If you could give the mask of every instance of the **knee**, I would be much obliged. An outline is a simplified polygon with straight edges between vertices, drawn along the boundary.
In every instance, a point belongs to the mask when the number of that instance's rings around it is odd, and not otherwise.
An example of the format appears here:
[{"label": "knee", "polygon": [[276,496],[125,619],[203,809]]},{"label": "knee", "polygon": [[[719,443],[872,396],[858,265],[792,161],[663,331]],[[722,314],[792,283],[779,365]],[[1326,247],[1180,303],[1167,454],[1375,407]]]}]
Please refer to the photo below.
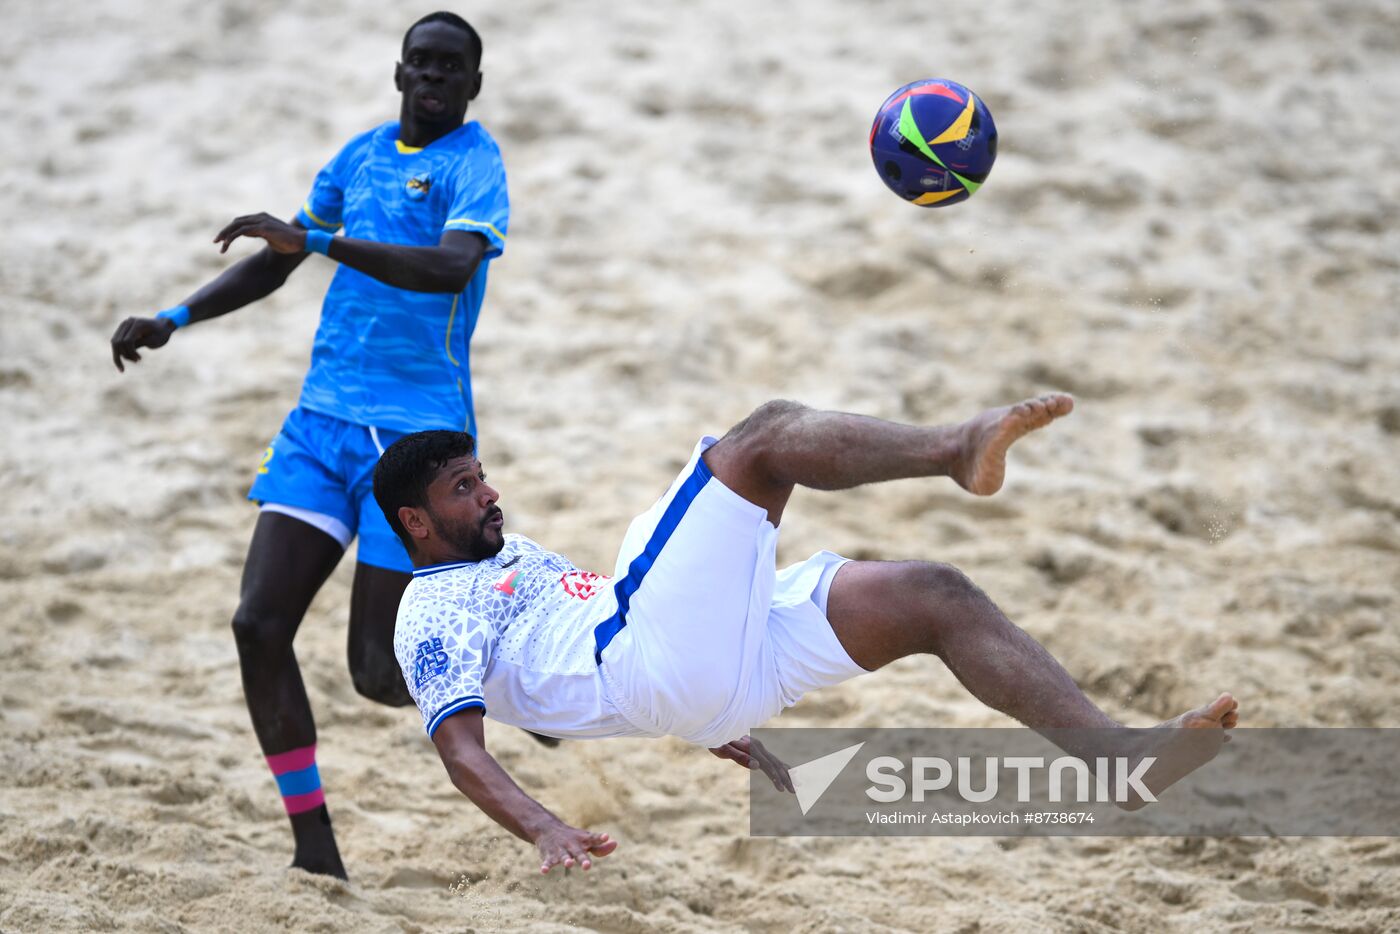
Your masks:
[{"label": "knee", "polygon": [[940,599],[967,598],[982,593],[964,572],[950,564],[935,562],[917,562],[910,565],[916,589],[923,594]]},{"label": "knee", "polygon": [[399,707],[413,705],[413,699],[409,693],[396,660],[391,657],[385,658],[381,653],[367,652],[350,657],[351,679],[356,692],[367,699],[389,706]]},{"label": "knee", "polygon": [[759,437],[767,436],[774,429],[783,427],[799,417],[809,409],[805,406],[792,400],[770,400],[757,407],[740,425],[741,435]]},{"label": "knee", "polygon": [[974,623],[978,616],[974,606],[987,598],[967,575],[950,564],[931,562],[916,562],[907,566],[906,575],[907,590],[919,604],[918,618],[923,620],[922,633],[923,651],[938,654],[953,627],[964,626]]},{"label": "knee", "polygon": [[738,451],[752,459],[761,459],[778,435],[808,410],[806,406],[789,400],[772,400],[762,404],[732,430],[728,437]]},{"label": "knee", "polygon": [[240,654],[283,650],[290,647],[295,633],[297,621],[288,619],[274,610],[245,599],[239,605],[232,619],[232,629]]}]

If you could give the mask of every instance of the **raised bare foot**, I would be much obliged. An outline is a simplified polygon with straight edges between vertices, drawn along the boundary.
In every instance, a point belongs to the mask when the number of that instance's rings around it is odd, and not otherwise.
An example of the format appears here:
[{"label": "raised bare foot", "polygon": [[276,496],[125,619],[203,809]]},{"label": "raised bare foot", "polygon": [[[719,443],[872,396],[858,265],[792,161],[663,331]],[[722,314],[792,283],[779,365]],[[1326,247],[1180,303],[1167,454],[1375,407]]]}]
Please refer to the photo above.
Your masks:
[{"label": "raised bare foot", "polygon": [[949,474],[963,488],[976,495],[988,496],[998,492],[1004,481],[1006,452],[1016,440],[1071,412],[1074,405],[1072,396],[1055,393],[1041,396],[1012,405],[988,410],[964,423],[961,427],[963,438],[960,451]]},{"label": "raised bare foot", "polygon": [[[1184,713],[1145,732],[1133,757],[1134,766],[1148,755],[1156,760],[1143,777],[1142,782],[1155,798],[1178,781],[1215,758],[1225,742],[1230,741],[1228,731],[1238,724],[1238,703],[1230,693],[1223,693],[1212,703]],[[1149,803],[1134,794],[1130,800],[1117,803],[1126,810],[1135,810]]]}]

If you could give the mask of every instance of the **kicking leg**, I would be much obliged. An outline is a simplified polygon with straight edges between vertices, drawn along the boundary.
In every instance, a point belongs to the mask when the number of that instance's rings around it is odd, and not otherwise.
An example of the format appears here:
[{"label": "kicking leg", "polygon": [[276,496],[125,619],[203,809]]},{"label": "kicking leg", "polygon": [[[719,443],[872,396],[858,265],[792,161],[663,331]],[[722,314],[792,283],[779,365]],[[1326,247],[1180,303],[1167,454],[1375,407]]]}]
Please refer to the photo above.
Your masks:
[{"label": "kicking leg", "polygon": [[[969,691],[982,702],[1061,743],[1077,737],[1057,730],[1121,730],[1121,726],[1092,702],[1048,651],[1012,622],[965,575],[951,566],[918,562],[850,562],[837,571],[828,594],[828,619],[843,647],[857,664],[872,671],[906,655],[925,653],[938,656]],[[1111,743],[1117,734],[1124,738],[1111,752],[1134,759],[1153,754],[1161,764],[1147,773],[1145,784],[1158,792],[1213,758],[1238,720],[1237,704],[1229,694],[1221,694],[1215,701],[1161,724],[1167,731],[1082,734],[1088,741]],[[1108,750],[1079,747],[1066,749],[1075,755],[1097,755]]]},{"label": "kicking leg", "polygon": [[[240,602],[232,623],[238,650],[246,701],[262,751],[278,776],[306,773],[305,759],[314,763],[315,724],[291,642],[312,599],[338,562],[343,550],[336,539],[306,523],[282,514],[263,511],[258,518],[243,574]],[[296,844],[293,866],[314,872],[346,877],[324,803],[301,811],[293,792],[284,792]]]},{"label": "kicking leg", "polygon": [[976,699],[1034,729],[1077,728],[1112,728],[1120,725],[1097,708],[1047,650],[1008,619],[972,581],[951,565],[920,562],[849,562],[835,574],[828,597],[828,619],[839,640],[856,663],[871,671],[910,654],[936,654]]},{"label": "kicking leg", "polygon": [[965,422],[951,426],[917,427],[862,416],[815,410],[790,402],[766,402],[705,453],[704,461],[717,478],[736,493],[768,510],[770,521],[777,525],[794,485],[830,491],[901,478],[948,476],[974,495],[992,495],[1003,485],[1006,452],[1017,439],[1069,413],[1074,406],[1071,396],[1052,393],[1011,406],[988,410]]}]

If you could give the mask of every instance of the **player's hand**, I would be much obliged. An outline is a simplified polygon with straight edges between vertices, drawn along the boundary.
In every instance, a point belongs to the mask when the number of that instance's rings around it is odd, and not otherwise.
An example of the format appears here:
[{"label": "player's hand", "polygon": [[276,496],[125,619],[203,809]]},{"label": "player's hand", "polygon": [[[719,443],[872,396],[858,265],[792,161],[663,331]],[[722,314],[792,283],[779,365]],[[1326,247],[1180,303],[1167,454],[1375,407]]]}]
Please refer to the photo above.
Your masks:
[{"label": "player's hand", "polygon": [[761,769],[779,791],[794,792],[794,787],[787,766],[752,737],[746,735],[721,747],[710,748],[710,752],[719,758],[733,761],[747,769]]},{"label": "player's hand", "polygon": [[562,865],[566,870],[577,865],[586,871],[592,867],[593,857],[601,858],[607,856],[616,849],[617,843],[605,833],[596,833],[572,827],[559,822],[536,838],[535,842],[541,857],[541,873],[546,874],[556,865]]},{"label": "player's hand", "polygon": [[221,244],[220,254],[226,252],[230,244],[240,236],[254,237],[264,240],[270,248],[279,253],[290,254],[305,252],[306,230],[264,213],[237,217],[217,234],[213,242]]},{"label": "player's hand", "polygon": [[167,318],[151,317],[152,318],[129,317],[118,326],[111,339],[112,355],[113,361],[118,370],[124,372],[123,359],[133,362],[140,362],[141,356],[136,350],[143,347],[154,349],[165,345],[176,328],[175,322]]}]

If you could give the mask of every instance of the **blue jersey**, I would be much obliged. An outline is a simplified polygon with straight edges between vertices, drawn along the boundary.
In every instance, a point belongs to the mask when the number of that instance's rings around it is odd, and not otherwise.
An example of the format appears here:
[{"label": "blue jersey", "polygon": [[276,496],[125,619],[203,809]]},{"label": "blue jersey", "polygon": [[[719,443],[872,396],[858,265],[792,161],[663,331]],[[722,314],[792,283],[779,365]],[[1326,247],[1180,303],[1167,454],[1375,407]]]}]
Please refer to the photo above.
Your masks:
[{"label": "blue jersey", "polygon": [[305,227],[333,232],[343,226],[348,237],[401,245],[436,246],[445,230],[461,230],[483,234],[490,245],[474,276],[460,294],[414,292],[393,287],[341,264],[326,295],[299,404],[308,409],[362,425],[409,431],[436,428],[475,430],[467,349],[482,306],[490,260],[503,252],[510,209],[504,171],[497,144],[479,123],[470,122],[419,150],[399,142],[399,123],[391,122],[353,138],[318,175],[297,221]]}]

